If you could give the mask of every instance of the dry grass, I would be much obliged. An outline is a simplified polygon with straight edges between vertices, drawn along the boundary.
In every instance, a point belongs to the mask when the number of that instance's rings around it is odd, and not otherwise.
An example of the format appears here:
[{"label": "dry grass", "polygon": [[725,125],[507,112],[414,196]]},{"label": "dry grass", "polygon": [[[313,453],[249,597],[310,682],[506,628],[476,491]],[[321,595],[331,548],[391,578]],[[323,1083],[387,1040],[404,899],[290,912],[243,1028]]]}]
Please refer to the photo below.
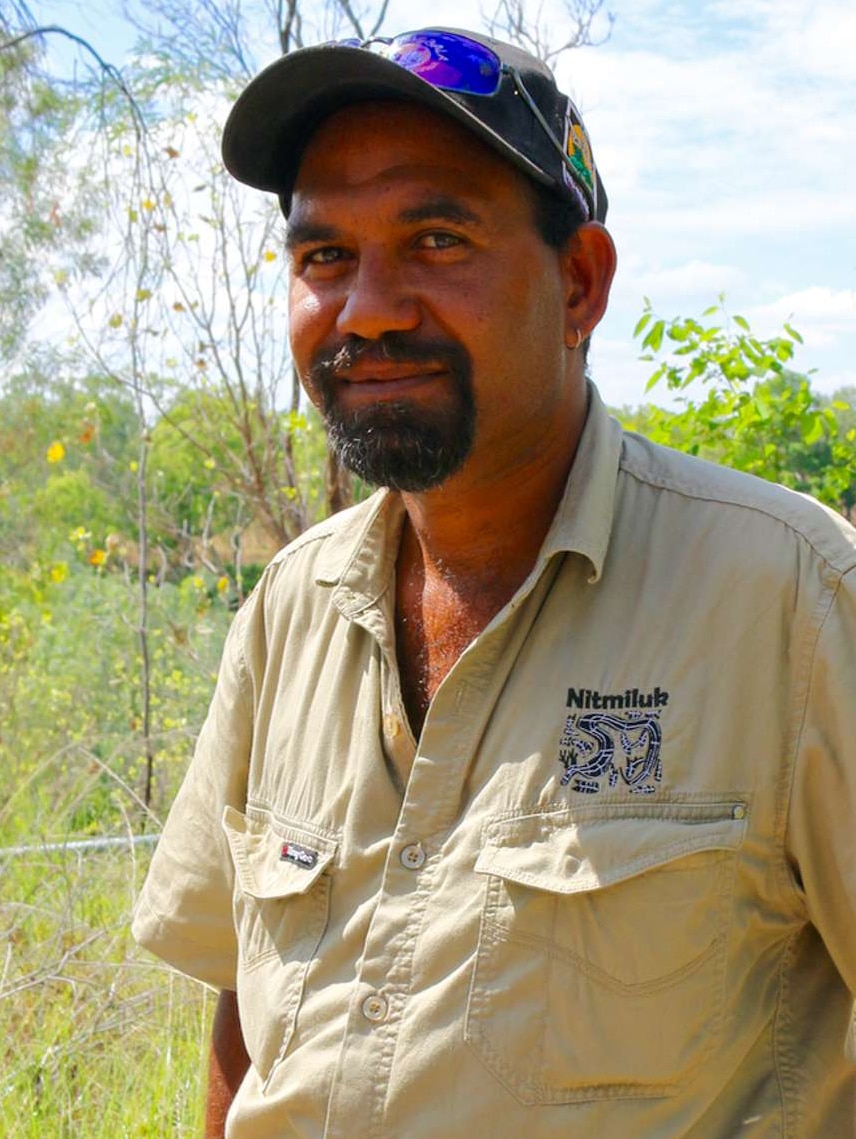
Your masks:
[{"label": "dry grass", "polygon": [[148,852],[138,855],[129,847],[76,856],[60,852],[20,855],[0,862],[0,924],[3,956],[0,986],[0,1139],[133,1139],[198,1136],[201,1131],[201,1109],[212,994],[160,965],[134,947],[128,929],[132,902],[148,861]]}]

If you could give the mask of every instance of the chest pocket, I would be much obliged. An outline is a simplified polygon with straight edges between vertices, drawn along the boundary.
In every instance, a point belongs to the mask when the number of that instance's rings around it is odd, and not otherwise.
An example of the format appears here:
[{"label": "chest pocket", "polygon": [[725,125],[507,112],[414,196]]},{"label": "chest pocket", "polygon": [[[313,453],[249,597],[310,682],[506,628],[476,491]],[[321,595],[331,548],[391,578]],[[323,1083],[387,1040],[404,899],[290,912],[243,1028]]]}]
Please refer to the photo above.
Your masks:
[{"label": "chest pocket", "polygon": [[303,825],[281,820],[264,811],[252,810],[246,815],[227,807],[222,820],[235,867],[234,916],[239,948],[237,987],[241,1023],[248,1054],[264,1082],[286,1052],[293,1032],[308,967],[316,953],[328,921],[330,878],[328,871],[336,855],[336,841]]},{"label": "chest pocket", "polygon": [[485,901],[466,1017],[466,1040],[493,1074],[524,1104],[570,1103],[602,1098],[658,1097],[675,1094],[701,1065],[720,1034],[734,856],[745,828],[744,806],[732,802],[721,804],[616,804],[492,822],[474,870],[486,876]]}]

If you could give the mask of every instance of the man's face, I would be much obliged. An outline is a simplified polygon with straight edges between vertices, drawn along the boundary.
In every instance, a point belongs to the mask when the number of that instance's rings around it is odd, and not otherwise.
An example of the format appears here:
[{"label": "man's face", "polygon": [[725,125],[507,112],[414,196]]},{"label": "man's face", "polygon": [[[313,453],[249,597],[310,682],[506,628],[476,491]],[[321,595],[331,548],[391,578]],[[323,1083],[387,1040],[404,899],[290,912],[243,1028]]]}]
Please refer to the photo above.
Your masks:
[{"label": "man's face", "polygon": [[341,460],[367,481],[417,492],[444,484],[455,474],[483,479],[516,463],[535,462],[546,431],[565,430],[562,418],[570,408],[563,312],[567,281],[559,254],[545,245],[534,227],[531,193],[523,176],[453,121],[416,105],[376,102],[347,108],[326,120],[313,137],[303,157],[293,195],[288,236],[290,260],[290,336],[296,367],[311,399],[322,409]]}]

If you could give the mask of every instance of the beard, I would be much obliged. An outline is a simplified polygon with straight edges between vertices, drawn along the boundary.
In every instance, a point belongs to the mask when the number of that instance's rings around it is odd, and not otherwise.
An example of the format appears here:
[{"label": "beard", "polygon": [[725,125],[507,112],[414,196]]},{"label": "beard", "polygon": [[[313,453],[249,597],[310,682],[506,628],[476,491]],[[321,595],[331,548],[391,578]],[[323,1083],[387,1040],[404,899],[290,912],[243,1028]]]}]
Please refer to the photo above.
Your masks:
[{"label": "beard", "polygon": [[[336,349],[324,349],[314,356],[309,371],[310,388],[316,393],[327,427],[329,442],[340,464],[369,484],[410,492],[421,492],[438,486],[462,466],[473,446],[476,416],[470,356],[458,342],[444,339],[421,340],[408,333],[390,332],[373,341],[350,337]],[[339,373],[357,361],[373,357],[380,360],[410,365],[423,363],[446,371],[451,381],[451,394],[440,406],[424,407],[420,401],[387,400],[356,410],[345,409],[337,397]]]}]

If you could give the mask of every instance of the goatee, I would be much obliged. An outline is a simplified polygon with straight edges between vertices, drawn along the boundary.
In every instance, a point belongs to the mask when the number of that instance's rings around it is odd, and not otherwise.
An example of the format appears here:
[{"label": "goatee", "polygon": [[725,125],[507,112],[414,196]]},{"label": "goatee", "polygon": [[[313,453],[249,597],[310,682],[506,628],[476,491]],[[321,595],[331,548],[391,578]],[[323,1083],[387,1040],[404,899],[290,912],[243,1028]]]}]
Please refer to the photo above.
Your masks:
[{"label": "goatee", "polygon": [[[461,467],[472,449],[476,418],[471,361],[464,347],[454,341],[438,338],[426,340],[404,332],[390,332],[373,341],[352,337],[315,355],[308,374],[312,390],[317,394],[328,429],[328,439],[340,463],[368,484],[418,493],[438,486]],[[429,407],[421,400],[385,400],[354,410],[345,409],[337,397],[342,373],[357,362],[367,359],[411,365],[426,364],[449,375],[449,390]]]}]

